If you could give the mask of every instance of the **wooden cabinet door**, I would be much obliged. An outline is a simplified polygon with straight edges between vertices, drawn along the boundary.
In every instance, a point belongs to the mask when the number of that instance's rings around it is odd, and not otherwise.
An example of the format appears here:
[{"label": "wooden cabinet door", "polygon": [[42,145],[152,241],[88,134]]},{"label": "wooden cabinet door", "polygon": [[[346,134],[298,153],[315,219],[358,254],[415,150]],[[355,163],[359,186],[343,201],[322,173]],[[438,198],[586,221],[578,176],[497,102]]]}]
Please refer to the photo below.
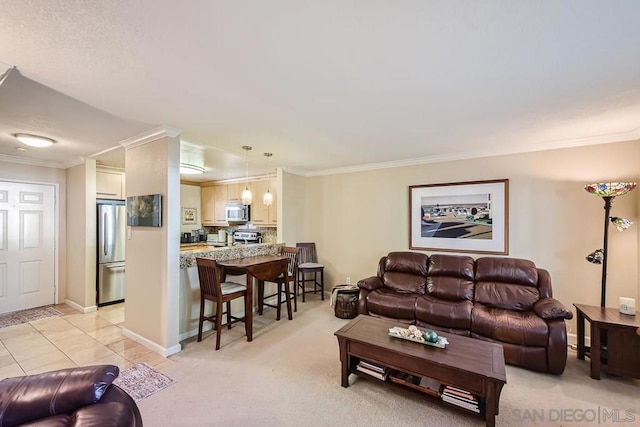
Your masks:
[{"label": "wooden cabinet door", "polygon": [[277,194],[276,179],[271,179],[269,182],[269,190],[272,195],[272,204],[269,208],[269,219],[268,224],[273,225],[277,225],[277,209],[278,199]]},{"label": "wooden cabinet door", "polygon": [[269,208],[263,204],[263,196],[267,189],[267,180],[264,181],[257,181],[251,182],[252,199],[251,210],[251,222],[259,226],[268,224],[269,218]]},{"label": "wooden cabinet door", "polygon": [[201,220],[203,224],[215,224],[215,198],[214,193],[216,186],[208,186],[206,187],[201,187]]},{"label": "wooden cabinet door", "polygon": [[217,185],[213,187],[214,197],[214,217],[216,225],[227,225],[226,216],[226,205],[228,202],[228,185],[224,184],[222,185]]},{"label": "wooden cabinet door", "polygon": [[243,181],[242,183],[238,183],[228,184],[228,201],[239,202],[241,202],[242,198],[242,193],[245,188],[245,184]]},{"label": "wooden cabinet door", "polygon": [[122,199],[123,191],[122,185],[123,183],[123,173],[113,171],[96,171],[96,194],[97,198],[110,199]]}]

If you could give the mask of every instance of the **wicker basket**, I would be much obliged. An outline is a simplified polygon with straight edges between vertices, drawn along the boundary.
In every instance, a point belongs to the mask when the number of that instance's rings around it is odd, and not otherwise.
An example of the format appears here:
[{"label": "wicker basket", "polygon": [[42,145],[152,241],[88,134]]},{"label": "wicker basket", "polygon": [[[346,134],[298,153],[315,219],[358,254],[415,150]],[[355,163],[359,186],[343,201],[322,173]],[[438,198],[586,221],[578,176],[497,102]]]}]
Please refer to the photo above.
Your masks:
[{"label": "wicker basket", "polygon": [[348,319],[356,318],[358,310],[359,289],[337,289],[335,297],[335,316],[339,318]]}]

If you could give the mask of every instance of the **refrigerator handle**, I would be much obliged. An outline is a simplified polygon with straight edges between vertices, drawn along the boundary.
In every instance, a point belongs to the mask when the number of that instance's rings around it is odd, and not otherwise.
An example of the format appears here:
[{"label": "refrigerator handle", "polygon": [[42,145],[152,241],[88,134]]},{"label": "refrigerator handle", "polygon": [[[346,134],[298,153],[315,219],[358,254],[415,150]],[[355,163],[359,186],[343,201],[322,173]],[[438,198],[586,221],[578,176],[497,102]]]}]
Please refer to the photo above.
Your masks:
[{"label": "refrigerator handle", "polygon": [[103,237],[104,235],[103,242],[103,252],[104,256],[106,256],[108,252],[107,239],[108,239],[107,232],[107,219],[108,215],[105,211],[103,215],[104,216],[103,221]]}]

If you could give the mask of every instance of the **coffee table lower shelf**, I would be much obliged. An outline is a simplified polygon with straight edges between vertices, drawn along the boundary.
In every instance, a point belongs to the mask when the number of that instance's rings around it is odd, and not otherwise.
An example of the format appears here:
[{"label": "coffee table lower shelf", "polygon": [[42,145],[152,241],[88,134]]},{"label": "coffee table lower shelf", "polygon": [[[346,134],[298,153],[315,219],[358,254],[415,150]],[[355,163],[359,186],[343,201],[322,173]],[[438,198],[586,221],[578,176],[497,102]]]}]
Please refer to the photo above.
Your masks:
[{"label": "coffee table lower shelf", "polygon": [[[445,405],[462,411],[470,415],[485,420],[486,418],[484,397],[478,401],[478,412],[466,408],[446,401],[442,399],[443,394],[441,390],[446,384],[441,384],[442,387],[438,390],[431,389],[395,376],[404,372],[395,370],[391,370],[386,379],[382,379],[375,377],[354,369],[350,369],[350,373],[374,382],[380,382],[386,385],[392,386],[407,390],[426,397]],[[354,357],[352,366],[357,366],[360,358]],[[411,374],[403,373],[409,375]]]}]

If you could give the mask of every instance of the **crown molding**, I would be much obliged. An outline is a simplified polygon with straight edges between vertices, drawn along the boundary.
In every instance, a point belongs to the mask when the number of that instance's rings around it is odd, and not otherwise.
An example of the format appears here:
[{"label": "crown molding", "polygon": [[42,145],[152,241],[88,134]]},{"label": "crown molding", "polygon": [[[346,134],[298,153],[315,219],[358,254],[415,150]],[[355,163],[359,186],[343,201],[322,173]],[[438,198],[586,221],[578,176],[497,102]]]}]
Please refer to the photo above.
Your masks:
[{"label": "crown molding", "polygon": [[361,165],[307,172],[288,168],[282,168],[288,173],[309,177],[368,171],[373,170],[393,168],[435,163],[483,158],[488,157],[518,154],[541,151],[547,151],[593,145],[623,142],[640,140],[640,127],[630,131],[586,137],[524,145],[517,149],[509,148],[490,150],[466,152],[453,154],[430,156],[419,158]]},{"label": "crown molding", "polygon": [[14,156],[0,154],[0,161],[4,162],[13,163],[23,164],[27,165],[47,167],[61,169],[66,169],[67,166],[60,163],[35,159],[30,159]]},{"label": "crown molding", "polygon": [[172,138],[176,137],[182,133],[181,129],[164,126],[161,126],[131,137],[119,142],[120,145],[127,149],[134,148],[148,143],[164,137],[168,137]]}]

